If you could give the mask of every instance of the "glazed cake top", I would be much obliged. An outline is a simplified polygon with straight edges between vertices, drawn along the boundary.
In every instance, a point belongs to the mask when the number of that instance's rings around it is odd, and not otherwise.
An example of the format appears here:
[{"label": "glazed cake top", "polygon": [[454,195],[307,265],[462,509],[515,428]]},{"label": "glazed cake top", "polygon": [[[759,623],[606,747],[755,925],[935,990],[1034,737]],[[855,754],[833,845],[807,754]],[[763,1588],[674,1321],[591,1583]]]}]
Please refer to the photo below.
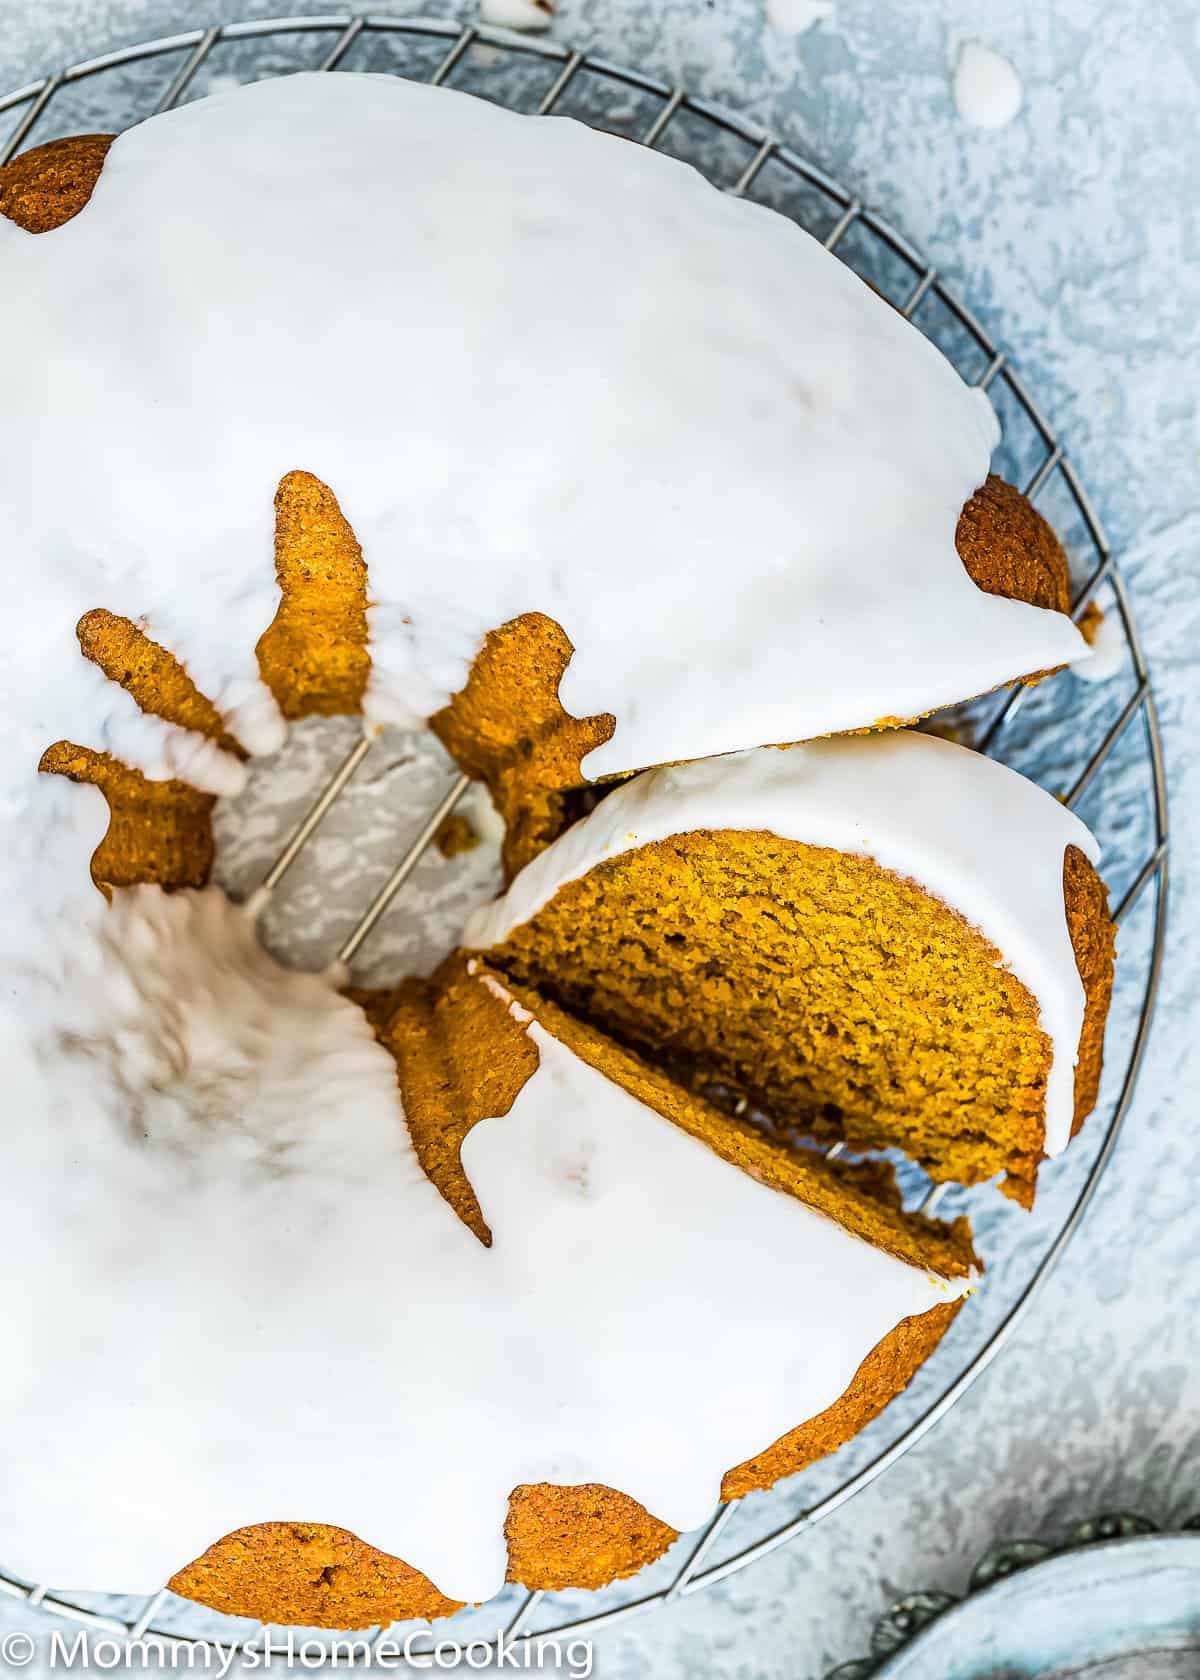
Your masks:
[{"label": "glazed cake top", "polygon": [[[363,547],[371,581],[369,718],[410,721],[433,713],[462,685],[486,631],[530,610],[556,619],[575,646],[561,698],[574,715],[614,713],[615,734],[585,760],[590,776],[911,717],[1087,652],[1065,615],[979,591],[955,552],[957,516],[986,473],[999,430],[990,406],[912,325],[806,234],[773,211],[721,194],[687,165],[564,119],[527,119],[458,93],[375,75],[304,75],[263,82],[155,117],[116,139],[85,210],[37,237],[0,218],[0,305],[6,325],[6,399],[0,418],[0,534],[25,567],[27,606],[0,646],[0,673],[38,730],[3,776],[26,776],[55,737],[101,742],[154,775],[189,751],[80,671],[72,632],[80,614],[98,604],[138,620],[179,658],[252,752],[277,745],[281,722],[255,667],[255,644],[277,607],[271,535],[273,489],[287,470],[304,467],[331,485]],[[194,779],[225,787],[211,748],[190,754]]]}]

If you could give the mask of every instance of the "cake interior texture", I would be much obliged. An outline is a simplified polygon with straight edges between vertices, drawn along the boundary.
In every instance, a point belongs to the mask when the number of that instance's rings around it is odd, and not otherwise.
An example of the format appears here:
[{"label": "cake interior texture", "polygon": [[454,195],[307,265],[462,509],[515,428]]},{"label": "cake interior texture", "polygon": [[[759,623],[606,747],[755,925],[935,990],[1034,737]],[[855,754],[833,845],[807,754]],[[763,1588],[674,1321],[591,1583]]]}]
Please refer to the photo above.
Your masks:
[{"label": "cake interior texture", "polygon": [[[1030,998],[969,927],[916,888],[861,860],[755,835],[719,834],[631,855],[615,876],[575,884],[500,955],[505,985],[578,1055],[736,1165],[835,1218],[864,1239],[943,1275],[964,1277],[974,1263],[965,1221],[948,1226],[903,1212],[885,1170],[828,1163],[805,1149],[783,1149],[704,1098],[710,1082],[747,1096],[796,1133],[869,1145],[900,1142],[940,1176],[972,1180],[1002,1169],[1027,1186],[1037,1162],[1037,1107],[1049,1053]],[[506,862],[513,873],[558,834],[583,783],[582,759],[613,734],[613,717],[571,718],[557,697],[572,645],[560,625],[534,610],[491,631],[462,690],[430,723],[462,768],[487,783],[507,825]],[[530,1044],[504,1007],[453,962],[435,978],[361,1000],[397,1065],[407,1120],[427,1174],[482,1242],[489,1234],[458,1158],[463,1137],[481,1114],[503,1112],[530,1073]],[[369,670],[369,566],[331,487],[298,463],[273,490],[279,611],[257,645],[259,671],[286,718],[359,712]],[[336,1527],[295,1520],[255,1524],[223,1539],[173,1578],[173,1589],[217,1609],[274,1622],[351,1628],[451,1613],[457,1606],[416,1570]],[[87,742],[48,742],[41,769],[101,788],[112,817],[91,869],[102,892],[149,881],[169,889],[203,885],[212,867],[212,797],[181,780],[153,781]],[[675,1533],[623,1493],[605,1487],[517,1487],[506,1524],[510,1578],[532,1588],[593,1587],[633,1573],[668,1547]],[[841,1400],[724,1476],[725,1499],[767,1486],[846,1441],[903,1389],[955,1317],[956,1301],[905,1321],[869,1355]],[[1063,610],[1068,606],[1067,563],[1052,531],[1020,493],[991,476],[962,511],[957,551],[980,589]],[[139,707],[245,756],[181,664],[134,620],[97,602],[78,626],[80,654],[127,690]],[[48,232],[82,210],[98,178],[112,137],[93,134],[38,147],[0,169],[0,213],[32,233]],[[1075,1093],[1080,1119],[1094,1101],[1111,950],[1097,906],[1103,891],[1086,859],[1066,857],[1065,900],[1089,1005]],[[931,1072],[950,1050],[957,1073],[949,1087]]]},{"label": "cake interior texture", "polygon": [[[1018,1199],[1029,1200],[1041,1154],[1050,1042],[1039,1024],[1038,1004],[982,935],[946,904],[871,860],[765,833],[728,831],[688,833],[623,853],[564,886],[492,954],[502,968],[522,983],[542,985],[552,997],[668,1067],[693,1089],[723,1089],[727,1100],[754,1105],[786,1132],[867,1149],[900,1147],[937,1177],[971,1184],[1004,1171]],[[1064,894],[1069,930],[1087,1000],[1075,1084],[1075,1129],[1095,1104],[1112,970],[1112,938],[1103,885],[1089,860],[1072,846],[1064,859]]]}]

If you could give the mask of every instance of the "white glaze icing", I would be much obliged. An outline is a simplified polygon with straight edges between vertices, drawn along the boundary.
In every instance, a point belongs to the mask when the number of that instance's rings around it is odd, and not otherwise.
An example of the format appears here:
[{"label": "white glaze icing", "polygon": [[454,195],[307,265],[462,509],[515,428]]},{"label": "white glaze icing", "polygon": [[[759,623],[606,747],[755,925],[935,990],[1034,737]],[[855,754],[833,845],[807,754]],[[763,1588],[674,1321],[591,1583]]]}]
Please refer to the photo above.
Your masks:
[{"label": "white glaze icing", "polygon": [[533,1023],[540,1064],[507,1115],[475,1126],[462,1157],[495,1239],[485,1250],[423,1176],[404,1128],[393,1067],[359,1012],[318,977],[286,972],[258,947],[250,918],[215,889],[171,895],[141,888],[116,893],[111,911],[69,942],[53,1024],[43,1018],[36,1043],[4,1023],[5,1077],[21,1123],[7,1128],[0,1192],[0,1261],[9,1359],[0,1393],[0,1466],[8,1557],[25,1574],[66,1587],[150,1591],[222,1533],[259,1520],[302,1519],[338,1523],[422,1569],[449,1595],[486,1599],[504,1578],[503,1522],[510,1489],[524,1482],[601,1482],[626,1490],[676,1528],[695,1527],[716,1501],[721,1473],[836,1399],[867,1352],[901,1319],[964,1291],[877,1251],[795,1201],[751,1180],[614,1086]]},{"label": "white glaze icing", "polygon": [[999,129],[1010,123],[1020,111],[1023,97],[1021,82],[1011,62],[994,50],[978,42],[966,42],[960,50],[953,81],[955,103],[960,116],[971,125],[988,129]]},{"label": "white glaze icing", "polygon": [[1029,671],[1079,658],[1083,640],[1065,616],[980,592],[963,569],[953,544],[960,507],[986,474],[998,427],[989,405],[912,325],[784,217],[716,191],[688,166],[565,119],[530,120],[461,94],[385,77],[330,75],[272,79],[155,117],[115,141],[89,205],[62,228],[35,236],[0,218],[0,309],[6,324],[6,393],[0,417],[0,541],[24,565],[25,605],[0,642],[0,669],[17,727],[3,782],[20,782],[54,736],[105,738],[133,765],[164,774],[160,743],[126,727],[129,700],[89,679],[73,642],[76,618],[97,604],[135,616],[178,655],[251,751],[272,751],[282,728],[253,652],[277,605],[271,538],[273,490],[283,472],[304,466],[333,486],[364,547],[371,578],[369,717],[404,722],[428,715],[460,687],[486,631],[529,609],[554,616],[576,645],[561,697],[575,715],[613,711],[617,730],[586,762],[591,776],[919,714]]},{"label": "white glaze icing", "polygon": [[565,883],[579,878],[602,861],[646,844],[699,829],[759,830],[872,858],[886,869],[914,880],[985,933],[1036,1000],[1054,1052],[1046,1096],[1045,1152],[1056,1155],[1069,1140],[1073,1106],[1073,1078],[1085,1001],[1066,921],[1062,881],[1064,850],[1074,844],[1095,863],[1100,849],[1084,823],[1036,785],[991,759],[930,735],[900,730],[863,737],[846,737],[783,749],[768,748],[645,773],[617,789],[520,872],[504,896],[473,914],[463,937],[469,947],[487,951],[536,914]]},{"label": "white glaze icing", "polygon": [[1128,650],[1128,644],[1118,609],[1114,606],[1100,620],[1093,630],[1088,657],[1072,664],[1072,672],[1081,679],[1090,683],[1109,681],[1125,666]]}]

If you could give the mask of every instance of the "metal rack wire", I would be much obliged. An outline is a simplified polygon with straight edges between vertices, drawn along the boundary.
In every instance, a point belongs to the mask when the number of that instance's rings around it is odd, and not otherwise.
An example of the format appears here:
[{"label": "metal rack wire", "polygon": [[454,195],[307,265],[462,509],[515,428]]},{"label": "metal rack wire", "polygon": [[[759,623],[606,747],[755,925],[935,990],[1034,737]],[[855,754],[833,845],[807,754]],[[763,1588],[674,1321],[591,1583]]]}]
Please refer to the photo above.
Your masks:
[{"label": "metal rack wire", "polygon": [[[725,1557],[716,1553],[737,1506],[722,1506],[700,1533],[681,1543],[682,1559],[665,1585],[615,1603],[592,1594],[579,1615],[554,1614],[553,1594],[526,1593],[509,1613],[505,1634],[549,1638],[607,1625],[709,1587],[810,1530],[878,1477],[932,1430],[1009,1341],[1074,1234],[1112,1155],[1142,1061],[1160,977],[1167,909],[1168,817],[1162,748],[1150,680],[1126,587],[1102,529],[1064,448],[1003,351],[931,266],[885,219],[814,164],[752,121],[654,78],[550,41],[442,19],[332,14],[268,19],[188,31],[75,64],[0,98],[0,122],[10,113],[16,120],[0,152],[0,163],[43,137],[64,93],[160,59],[167,61],[161,84],[140,97],[136,117],[164,111],[197,94],[203,70],[221,49],[268,52],[274,42],[312,41],[307,69],[350,70],[369,48],[386,47],[388,69],[439,85],[474,71],[477,91],[541,115],[567,111],[652,147],[673,147],[735,195],[759,199],[794,217],[890,296],[901,312],[940,340],[955,334],[958,349],[942,344],[963,373],[1012,413],[1005,429],[1025,434],[1012,456],[1027,495],[1038,500],[1057,489],[1076,523],[1074,615],[1079,619],[1102,590],[1121,627],[1134,686],[1114,715],[1098,715],[1096,740],[1080,742],[1085,760],[1058,791],[1070,807],[1084,802],[1109,762],[1132,741],[1146,772],[1144,844],[1126,864],[1115,920],[1124,925],[1152,885],[1152,918],[1135,977],[1123,977],[1137,992],[1128,1052],[1111,1099],[1106,1129],[1083,1183],[1024,1287],[992,1334],[906,1429],[830,1492]],[[117,1614],[0,1573],[0,1592],[108,1634],[184,1645],[214,1637],[213,1618],[198,1632],[181,1624],[182,1601],[170,1602],[172,1627],[160,1625],[171,1598],[165,1588],[129,1613]],[[336,963],[348,965],[407,880],[443,820],[464,794],[468,779],[456,779],[339,950]],[[259,888],[254,907],[261,909],[371,751],[365,738],[357,743],[282,851]],[[1031,691],[1018,686],[973,714],[974,745],[999,755],[1012,740],[1015,722]],[[262,1642],[270,1630],[230,1623],[220,1637],[245,1647]],[[632,99],[641,110],[614,115],[611,98]],[[249,74],[277,73],[276,63],[252,63]],[[931,1209],[943,1190],[935,1186],[922,1205]]]}]

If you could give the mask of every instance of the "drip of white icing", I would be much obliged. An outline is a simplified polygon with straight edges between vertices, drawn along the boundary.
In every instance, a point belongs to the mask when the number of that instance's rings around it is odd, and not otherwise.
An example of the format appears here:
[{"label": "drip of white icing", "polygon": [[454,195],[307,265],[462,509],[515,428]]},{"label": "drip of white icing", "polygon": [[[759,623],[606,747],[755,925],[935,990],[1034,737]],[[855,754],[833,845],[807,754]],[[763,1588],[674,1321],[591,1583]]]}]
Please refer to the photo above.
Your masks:
[{"label": "drip of white icing", "polygon": [[1088,656],[1072,662],[1072,672],[1083,681],[1097,683],[1109,680],[1121,670],[1125,662],[1128,646],[1123,626],[1115,607],[1103,616],[1092,632]]},{"label": "drip of white icing", "polygon": [[964,1290],[878,1252],[794,1200],[752,1181],[589,1068],[536,1024],[527,1025],[541,1061],[507,1116],[476,1125],[462,1154],[495,1240],[485,1250],[423,1176],[403,1126],[394,1068],[359,1012],[316,977],[284,971],[258,947],[250,919],[215,890],[169,895],[146,887],[116,894],[111,911],[67,942],[55,1019],[41,1018],[35,1038],[3,1025],[10,1112],[0,1184],[0,1263],[10,1356],[0,1394],[0,1472],[9,1555],[25,1574],[66,1587],[150,1591],[220,1535],[259,1520],[304,1518],[340,1524],[425,1571],[448,1595],[484,1599],[501,1586],[505,1561],[502,1527],[510,1489],[525,1482],[601,1482],[624,1490],[681,1530],[700,1523],[717,1497],[721,1473],[836,1399],[867,1352],[900,1321]]},{"label": "drip of white icing", "polygon": [[999,53],[977,42],[967,42],[961,48],[953,80],[954,99],[960,116],[974,126],[990,129],[1002,129],[1018,115],[1022,102],[1022,86],[1014,66]]},{"label": "drip of white icing", "polygon": [[861,855],[918,884],[955,909],[987,936],[1039,1004],[1041,1025],[1054,1049],[1046,1096],[1045,1151],[1057,1155],[1069,1141],[1073,1110],[1073,1075],[1086,1000],[1066,922],[1063,888],[1063,853],[1072,844],[1096,862],[1100,848],[1081,820],[1036,785],[989,758],[927,734],[895,731],[778,749],[769,748],[647,773],[620,787],[521,871],[503,897],[473,914],[463,935],[467,946],[487,951],[536,914],[565,883],[578,879],[602,861],[650,843],[694,830],[756,830]]},{"label": "drip of white icing", "polygon": [[549,0],[480,0],[479,14],[482,21],[502,28],[520,31],[539,31],[547,29],[553,21],[553,6]]}]

